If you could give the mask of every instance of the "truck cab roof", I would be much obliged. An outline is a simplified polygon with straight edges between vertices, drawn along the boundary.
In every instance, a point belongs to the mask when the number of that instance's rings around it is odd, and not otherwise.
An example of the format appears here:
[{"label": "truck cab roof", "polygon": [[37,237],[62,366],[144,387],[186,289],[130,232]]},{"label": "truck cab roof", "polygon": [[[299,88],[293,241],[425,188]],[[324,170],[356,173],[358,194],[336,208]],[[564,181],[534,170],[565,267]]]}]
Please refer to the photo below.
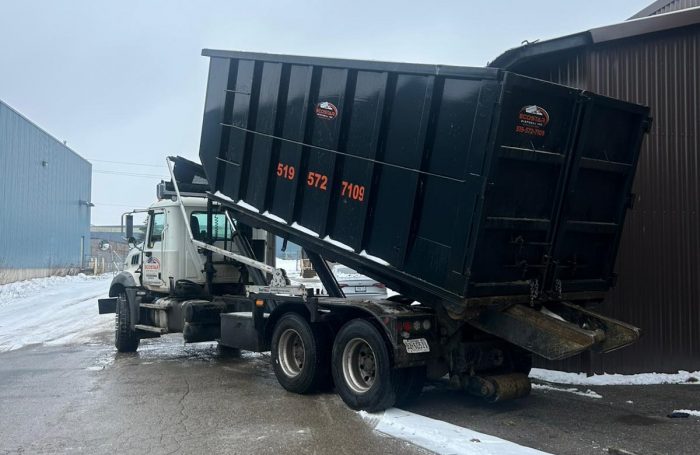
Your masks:
[{"label": "truck cab roof", "polygon": [[[193,197],[182,197],[182,201],[185,207],[192,208],[199,208],[206,209],[207,205],[207,201],[205,198]],[[168,199],[161,199],[154,203],[149,206],[149,209],[162,208],[174,207],[178,207],[180,203],[176,200]]]}]

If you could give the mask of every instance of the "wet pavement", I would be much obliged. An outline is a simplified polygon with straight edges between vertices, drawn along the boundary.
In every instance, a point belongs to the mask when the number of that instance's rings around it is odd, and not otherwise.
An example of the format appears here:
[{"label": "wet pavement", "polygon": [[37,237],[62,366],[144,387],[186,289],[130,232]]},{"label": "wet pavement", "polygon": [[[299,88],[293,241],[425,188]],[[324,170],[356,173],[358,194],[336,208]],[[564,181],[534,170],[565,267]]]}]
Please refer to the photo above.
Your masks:
[{"label": "wet pavement", "polygon": [[357,453],[378,454],[383,453],[422,454],[426,452],[405,442],[385,437],[372,431],[358,414],[348,409],[336,395],[330,393],[307,397],[288,393],[278,385],[269,365],[269,356],[246,353],[239,358],[220,353],[215,344],[182,345],[182,341],[177,336],[144,342],[137,354],[118,354],[106,344],[68,347],[30,347],[0,354],[0,453],[147,453],[151,454],[190,453]]},{"label": "wet pavement", "polygon": [[[577,386],[546,383],[546,388],[535,388],[530,396],[521,400],[491,404],[438,387],[428,388],[416,403],[405,408],[412,412],[503,438],[516,443],[552,453],[581,455],[610,453],[608,449],[622,450],[638,455],[700,455],[700,418],[694,417],[675,419],[666,416],[676,409],[700,409],[700,384],[676,384],[633,386]],[[572,393],[571,388],[586,395]]]},{"label": "wet pavement", "polygon": [[[75,346],[32,346],[0,354],[0,453],[217,453],[418,454],[427,452],[409,443],[378,434],[332,392],[306,396],[288,393],[278,385],[270,367],[269,356],[247,353],[238,358],[219,351],[215,344],[183,345],[178,335],[144,341],[137,354],[117,354],[111,346],[111,335],[106,333],[90,344]],[[568,454],[606,453],[609,447],[645,454],[700,454],[700,418],[672,419],[665,416],[675,409],[700,409],[700,385],[623,386],[589,387],[603,398],[537,387],[529,398],[509,403],[488,404],[447,389],[444,381],[429,385],[420,399],[406,410],[553,453]],[[577,387],[584,393],[588,387]]]}]

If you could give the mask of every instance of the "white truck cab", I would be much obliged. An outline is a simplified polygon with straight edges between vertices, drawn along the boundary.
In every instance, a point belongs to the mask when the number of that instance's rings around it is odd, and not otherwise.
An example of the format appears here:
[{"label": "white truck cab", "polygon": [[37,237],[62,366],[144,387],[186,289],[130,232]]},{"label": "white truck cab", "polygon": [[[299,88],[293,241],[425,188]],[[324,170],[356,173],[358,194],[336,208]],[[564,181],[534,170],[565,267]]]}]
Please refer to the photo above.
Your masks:
[{"label": "white truck cab", "polygon": [[[189,241],[189,234],[185,225],[179,203],[168,199],[159,201],[149,207],[146,234],[143,244],[142,270],[141,275],[143,287],[155,292],[169,292],[171,280],[188,280],[204,286],[206,279],[205,267],[206,259],[205,252],[199,249]],[[193,239],[204,241],[207,236],[207,213],[206,200],[190,197],[183,197],[183,202]],[[214,283],[237,283],[240,278],[240,271],[236,265],[222,256],[214,254],[213,261],[215,265]],[[224,213],[213,213],[212,218],[212,235],[217,247],[228,249],[232,239],[232,233]]]},{"label": "white truck cab", "polygon": [[[151,205],[148,209],[134,211],[147,213],[145,236],[142,243],[133,247],[125,259],[124,272],[131,274],[136,283],[140,283],[143,288],[159,293],[170,293],[171,285],[179,280],[186,280],[204,286],[206,282],[206,251],[199,248],[190,241],[179,201],[170,199],[163,199]],[[207,236],[207,200],[195,197],[182,197],[182,202],[194,240],[206,241]],[[213,284],[239,283],[241,279],[240,265],[220,254],[213,253],[212,261],[215,269]],[[232,231],[225,213],[212,213],[212,235],[215,246],[236,253],[240,253],[232,241]]]}]

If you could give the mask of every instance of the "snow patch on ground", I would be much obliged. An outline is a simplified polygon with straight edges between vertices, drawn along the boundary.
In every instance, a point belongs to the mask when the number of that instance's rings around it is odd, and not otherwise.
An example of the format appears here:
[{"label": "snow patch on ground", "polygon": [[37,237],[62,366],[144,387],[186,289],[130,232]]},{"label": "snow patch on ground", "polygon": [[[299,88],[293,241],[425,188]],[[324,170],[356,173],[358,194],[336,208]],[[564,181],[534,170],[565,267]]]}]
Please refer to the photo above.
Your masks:
[{"label": "snow patch on ground", "polygon": [[594,375],[589,377],[584,373],[571,373],[545,369],[533,368],[530,373],[529,378],[543,380],[548,382],[564,384],[594,386],[615,385],[641,385],[664,384],[696,383],[700,384],[700,371],[693,372],[681,371],[675,374],[659,373],[644,373],[631,375],[611,374]]},{"label": "snow patch on ground", "polygon": [[295,259],[286,259],[276,258],[276,267],[284,269],[292,285],[302,285],[308,289],[313,289],[319,293],[319,295],[326,295],[325,290],[318,277],[316,276],[309,278],[305,278],[301,276],[300,261]]},{"label": "snow patch on ground", "polygon": [[291,279],[299,277],[301,273],[300,266],[300,261],[295,259],[282,259],[278,257],[276,260],[275,265],[277,268],[281,268],[285,270],[287,277]]},{"label": "snow patch on ground", "polygon": [[693,410],[682,409],[678,410],[674,410],[673,413],[685,413],[691,416],[696,417],[700,417],[700,411],[696,410]]},{"label": "snow patch on ground", "polygon": [[545,390],[570,393],[590,398],[600,399],[604,397],[601,395],[590,389],[588,389],[585,391],[581,391],[577,388],[567,388],[557,387],[545,384],[541,384],[533,383],[531,385],[532,389],[539,390]]},{"label": "snow patch on ground", "polygon": [[16,299],[28,296],[35,293],[51,288],[69,285],[72,283],[88,281],[101,280],[101,276],[89,276],[82,274],[71,276],[54,276],[42,278],[38,278],[1,285],[0,286],[0,307],[9,302]]},{"label": "snow patch on ground", "polygon": [[97,298],[107,297],[109,286],[112,276],[108,275],[94,277],[82,275],[75,276],[42,278],[9,284],[0,286],[0,352],[18,349],[31,344],[47,344],[51,345],[84,343],[93,340],[97,334],[111,329],[114,324],[114,318],[98,314]]},{"label": "snow patch on ground", "polygon": [[438,454],[463,455],[542,455],[547,453],[538,450],[522,446],[499,438],[447,423],[398,409],[392,408],[381,413],[371,414],[360,410],[359,415],[379,432],[404,440]]}]

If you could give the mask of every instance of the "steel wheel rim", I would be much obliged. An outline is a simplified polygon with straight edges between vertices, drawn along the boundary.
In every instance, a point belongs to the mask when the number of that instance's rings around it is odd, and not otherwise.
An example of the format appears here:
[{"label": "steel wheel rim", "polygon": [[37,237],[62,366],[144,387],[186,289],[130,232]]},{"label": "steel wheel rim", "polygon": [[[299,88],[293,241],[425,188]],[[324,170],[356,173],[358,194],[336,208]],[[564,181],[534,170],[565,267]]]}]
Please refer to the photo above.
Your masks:
[{"label": "steel wheel rim", "polygon": [[279,363],[285,375],[291,378],[298,376],[300,374],[305,362],[305,347],[302,338],[296,330],[292,329],[287,329],[281,334],[278,346],[278,357]]},{"label": "steel wheel rim", "polygon": [[347,343],[343,351],[342,360],[343,373],[346,384],[350,387],[353,392],[360,394],[367,392],[374,384],[376,377],[376,360],[374,352],[369,344],[364,340],[360,338],[354,338]]}]

